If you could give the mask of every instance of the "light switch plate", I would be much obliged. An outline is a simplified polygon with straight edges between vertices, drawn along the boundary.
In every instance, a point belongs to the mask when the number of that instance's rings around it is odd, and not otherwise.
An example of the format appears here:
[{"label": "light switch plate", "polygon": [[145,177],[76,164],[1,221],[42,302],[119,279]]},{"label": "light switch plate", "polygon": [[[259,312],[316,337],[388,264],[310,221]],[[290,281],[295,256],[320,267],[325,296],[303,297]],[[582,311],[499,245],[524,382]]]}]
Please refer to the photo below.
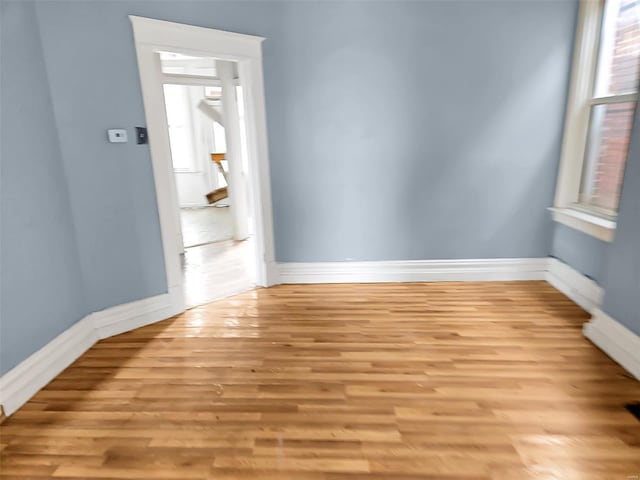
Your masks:
[{"label": "light switch plate", "polygon": [[127,131],[124,129],[108,129],[107,134],[108,132],[108,138],[110,143],[125,143],[128,141],[127,136]]}]

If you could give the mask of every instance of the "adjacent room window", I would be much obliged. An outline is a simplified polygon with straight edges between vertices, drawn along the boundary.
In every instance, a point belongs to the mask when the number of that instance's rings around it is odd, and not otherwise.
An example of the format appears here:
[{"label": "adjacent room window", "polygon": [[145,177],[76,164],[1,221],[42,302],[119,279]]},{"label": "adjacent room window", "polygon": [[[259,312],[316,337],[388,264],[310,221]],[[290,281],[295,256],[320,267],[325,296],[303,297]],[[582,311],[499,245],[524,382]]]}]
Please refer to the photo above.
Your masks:
[{"label": "adjacent room window", "polygon": [[193,172],[197,171],[196,153],[194,143],[192,118],[191,117],[191,103],[188,86],[169,84],[163,85],[169,134],[171,154],[174,170],[180,172]]},{"label": "adjacent room window", "polygon": [[581,2],[570,96],[567,111],[562,159],[554,212],[555,219],[605,240],[610,240],[614,229],[628,148],[630,132],[638,96],[640,65],[640,0],[616,0],[596,1],[589,0]]}]

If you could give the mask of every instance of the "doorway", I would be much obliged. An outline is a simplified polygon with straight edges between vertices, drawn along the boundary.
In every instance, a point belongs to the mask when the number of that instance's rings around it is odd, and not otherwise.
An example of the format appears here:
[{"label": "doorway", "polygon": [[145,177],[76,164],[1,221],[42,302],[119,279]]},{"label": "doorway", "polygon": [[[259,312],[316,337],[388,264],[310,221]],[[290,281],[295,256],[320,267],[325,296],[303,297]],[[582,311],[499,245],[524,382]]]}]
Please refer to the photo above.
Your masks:
[{"label": "doorway", "polygon": [[165,257],[167,280],[173,303],[178,311],[258,286],[269,286],[276,283],[267,143],[261,56],[262,38],[131,16],[132,21],[145,108]]},{"label": "doorway", "polygon": [[185,303],[188,308],[248,290],[255,286],[255,271],[251,259],[254,249],[250,248],[254,230],[248,181],[248,162],[245,105],[236,62],[160,50],[159,55],[171,154],[177,193],[181,228],[177,245],[182,246],[182,266]]}]

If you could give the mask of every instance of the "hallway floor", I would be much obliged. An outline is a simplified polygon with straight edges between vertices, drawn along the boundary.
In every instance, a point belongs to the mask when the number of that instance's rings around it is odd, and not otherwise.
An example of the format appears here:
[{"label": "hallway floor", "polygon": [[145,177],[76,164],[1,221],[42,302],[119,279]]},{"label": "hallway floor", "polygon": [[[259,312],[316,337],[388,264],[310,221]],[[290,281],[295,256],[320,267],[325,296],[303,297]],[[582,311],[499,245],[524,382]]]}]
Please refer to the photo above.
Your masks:
[{"label": "hallway floor", "polygon": [[185,249],[185,253],[183,257],[183,265],[185,300],[187,308],[189,308],[250,290],[255,287],[255,270],[252,239],[241,242],[230,240],[221,242],[211,243]]},{"label": "hallway floor", "polygon": [[640,384],[581,335],[581,327],[589,315],[545,282],[479,283],[288,285],[256,290],[189,310],[180,316],[98,342],[0,427],[0,458],[4,477],[9,478],[282,480],[526,480],[591,480],[635,478],[640,471],[640,424],[623,406],[640,398]]},{"label": "hallway floor", "polygon": [[186,248],[209,243],[230,240],[233,238],[233,222],[230,207],[223,207],[210,206],[198,208],[181,208],[180,211],[183,239],[183,243]]}]

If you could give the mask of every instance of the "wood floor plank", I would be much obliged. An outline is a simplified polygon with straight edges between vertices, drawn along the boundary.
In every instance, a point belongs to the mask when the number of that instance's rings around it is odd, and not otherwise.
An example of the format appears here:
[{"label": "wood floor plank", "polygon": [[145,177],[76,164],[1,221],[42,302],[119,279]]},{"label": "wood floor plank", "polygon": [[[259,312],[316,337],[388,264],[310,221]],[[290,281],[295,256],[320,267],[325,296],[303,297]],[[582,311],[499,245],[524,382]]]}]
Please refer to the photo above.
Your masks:
[{"label": "wood floor plank", "polygon": [[582,336],[581,329],[589,315],[544,282],[289,285],[257,290],[189,310],[175,318],[100,341],[0,426],[0,476],[4,479],[163,479],[270,480],[480,480],[535,479],[624,480],[640,474],[640,424],[623,406],[640,398],[640,384]]}]

